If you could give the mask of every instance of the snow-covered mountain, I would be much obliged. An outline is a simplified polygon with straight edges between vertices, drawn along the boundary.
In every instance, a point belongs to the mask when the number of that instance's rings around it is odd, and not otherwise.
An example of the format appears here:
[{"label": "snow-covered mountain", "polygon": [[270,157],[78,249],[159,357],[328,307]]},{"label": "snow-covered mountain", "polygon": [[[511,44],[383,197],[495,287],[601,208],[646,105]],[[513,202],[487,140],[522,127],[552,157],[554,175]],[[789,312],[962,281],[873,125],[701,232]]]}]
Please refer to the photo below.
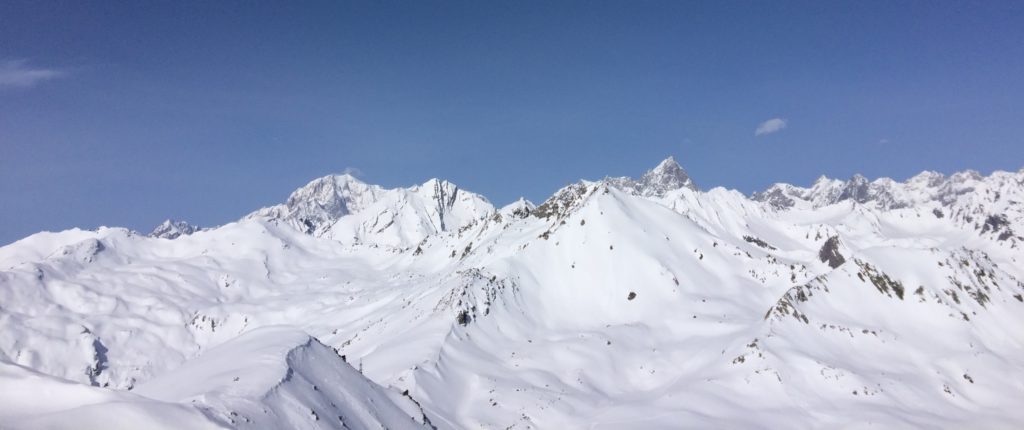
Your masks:
[{"label": "snow-covered mountain", "polygon": [[408,247],[418,243],[428,236],[461,229],[494,213],[495,209],[485,197],[462,190],[454,184],[444,180],[432,179],[421,185],[408,188],[387,189],[374,185],[368,185],[348,174],[321,177],[292,193],[284,204],[261,209],[249,215],[245,219],[264,219],[285,224],[305,233],[320,237],[330,238],[345,243],[358,243],[365,242],[398,247]]},{"label": "snow-covered mountain", "polygon": [[987,177],[970,170],[956,173],[948,177],[936,172],[924,172],[901,183],[885,177],[871,181],[858,174],[846,182],[821,176],[811,188],[802,188],[787,184],[776,184],[762,192],[754,193],[751,199],[766,203],[776,209],[803,208],[817,209],[843,202],[852,202],[883,211],[908,208],[931,209],[933,215],[940,218],[948,216],[956,223],[988,235],[1000,241],[1007,241],[1013,246],[1024,239],[1024,230],[1012,228],[1024,222],[1024,168],[1016,173],[1006,172],[996,172]]},{"label": "snow-covered mountain", "polygon": [[0,361],[0,371],[6,388],[1,394],[0,416],[7,426],[31,428],[83,428],[96,429],[119,428],[299,428],[418,429],[429,428],[429,421],[412,399],[392,390],[387,390],[368,380],[330,349],[300,330],[286,327],[265,327],[252,330],[220,345],[175,369],[126,391],[93,387],[58,379],[15,364]]},{"label": "snow-covered mountain", "polygon": [[810,189],[780,183],[750,197],[721,187],[702,192],[671,157],[638,178],[608,178],[571,184],[537,206],[523,199],[496,210],[485,198],[436,179],[411,188],[385,189],[344,174],[320,178],[295,191],[284,204],[259,210],[234,223],[164,239],[115,228],[35,234],[0,250],[0,425],[13,428],[179,425],[190,428],[812,428],[835,427],[1020,428],[1024,418],[1024,326],[1023,171],[943,175],[926,172],[902,183],[887,179],[818,180]]},{"label": "snow-covered mountain", "polygon": [[169,239],[174,239],[183,235],[189,235],[201,229],[184,221],[168,219],[153,229],[149,235],[151,237]]},{"label": "snow-covered mountain", "polygon": [[662,197],[667,193],[674,190],[685,188],[697,191],[697,187],[687,173],[671,155],[655,167],[641,176],[638,181],[628,177],[606,178],[606,182],[632,194],[647,197]]}]

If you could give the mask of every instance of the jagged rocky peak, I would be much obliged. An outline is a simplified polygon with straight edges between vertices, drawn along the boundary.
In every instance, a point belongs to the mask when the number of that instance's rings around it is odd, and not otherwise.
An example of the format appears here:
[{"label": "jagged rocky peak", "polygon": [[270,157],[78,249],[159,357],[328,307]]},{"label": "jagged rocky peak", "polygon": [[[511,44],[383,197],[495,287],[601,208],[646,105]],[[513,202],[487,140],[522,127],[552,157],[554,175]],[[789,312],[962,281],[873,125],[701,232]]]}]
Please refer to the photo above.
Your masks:
[{"label": "jagged rocky peak", "polygon": [[581,206],[588,196],[594,192],[600,184],[585,181],[581,181],[563,188],[550,197],[531,213],[538,218],[548,219],[552,217],[559,219],[563,218],[569,215],[572,211]]},{"label": "jagged rocky peak", "polygon": [[942,185],[946,179],[944,175],[938,172],[932,171],[923,171],[908,180],[906,184],[921,188],[926,187],[937,187]]},{"label": "jagged rocky peak", "polygon": [[688,188],[695,191],[698,189],[688,174],[671,155],[670,156],[661,162],[653,169],[642,175],[638,183],[642,195],[647,196],[662,196],[669,191],[684,188]]},{"label": "jagged rocky peak", "polygon": [[173,239],[182,236],[191,234],[199,230],[199,228],[184,221],[167,219],[151,231],[148,236],[156,238]]},{"label": "jagged rocky peak", "polygon": [[775,184],[764,191],[752,193],[751,198],[768,204],[777,209],[784,209],[796,206],[816,208],[847,201],[870,205],[879,209],[900,209],[930,202],[937,202],[944,206],[952,205],[964,197],[978,194],[979,190],[984,190],[984,195],[978,195],[975,203],[990,199],[994,202],[1007,195],[1017,193],[1024,180],[1024,176],[1020,172],[1014,173],[997,171],[986,177],[975,170],[967,170],[947,176],[933,171],[922,172],[901,183],[889,178],[870,180],[858,174],[845,181],[832,179],[822,176],[808,189],[787,184]]},{"label": "jagged rocky peak", "polygon": [[795,205],[794,199],[790,197],[792,186],[788,184],[775,184],[764,191],[754,192],[751,196],[752,200],[766,203],[776,209],[787,209]]},{"label": "jagged rocky peak", "polygon": [[658,164],[655,168],[644,173],[639,180],[628,177],[607,177],[601,182],[634,195],[646,197],[663,197],[668,193],[675,190],[686,188],[697,191],[697,187],[688,174],[673,157],[670,156]]},{"label": "jagged rocky peak", "polygon": [[818,178],[810,188],[803,188],[787,184],[775,184],[764,191],[752,193],[751,199],[764,202],[777,209],[784,209],[792,207],[799,201],[805,201],[813,207],[821,207],[844,201],[851,201],[862,204],[875,201],[880,207],[891,208],[904,207],[906,203],[895,198],[893,189],[900,184],[888,178],[882,178],[872,181],[860,174],[856,174],[846,181],[831,179],[823,175]]},{"label": "jagged rocky peak", "polygon": [[839,196],[839,200],[853,200],[859,203],[866,202],[870,196],[870,182],[864,175],[856,174],[845,183]]},{"label": "jagged rocky peak", "polygon": [[561,189],[534,210],[533,215],[542,218],[548,218],[552,216],[559,218],[563,217],[582,204],[585,198],[601,187],[613,187],[633,195],[645,197],[663,197],[669,192],[685,188],[698,191],[697,187],[687,173],[671,155],[658,164],[655,168],[644,173],[639,180],[628,177],[606,177],[599,182],[580,181]]}]

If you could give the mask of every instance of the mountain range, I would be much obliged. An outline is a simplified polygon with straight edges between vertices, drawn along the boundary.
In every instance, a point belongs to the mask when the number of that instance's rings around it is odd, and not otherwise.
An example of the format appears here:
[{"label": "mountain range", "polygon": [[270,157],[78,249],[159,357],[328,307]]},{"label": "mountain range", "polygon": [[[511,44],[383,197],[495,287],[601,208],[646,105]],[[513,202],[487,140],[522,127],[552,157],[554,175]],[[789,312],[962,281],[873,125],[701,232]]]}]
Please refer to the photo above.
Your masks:
[{"label": "mountain range", "polygon": [[166,221],[147,235],[121,228],[37,233],[0,249],[0,428],[9,428],[491,428],[1021,428],[1024,417],[1024,303],[1024,172],[923,173],[904,182],[855,176],[845,181],[822,177],[808,188],[779,183],[749,196],[723,187],[703,191],[671,156],[637,178],[613,177],[569,184],[538,205],[523,199],[498,209],[484,197],[437,178],[409,188],[386,189],[346,174],[318,178],[293,192],[282,204],[259,209],[230,224],[202,229],[181,221]]}]

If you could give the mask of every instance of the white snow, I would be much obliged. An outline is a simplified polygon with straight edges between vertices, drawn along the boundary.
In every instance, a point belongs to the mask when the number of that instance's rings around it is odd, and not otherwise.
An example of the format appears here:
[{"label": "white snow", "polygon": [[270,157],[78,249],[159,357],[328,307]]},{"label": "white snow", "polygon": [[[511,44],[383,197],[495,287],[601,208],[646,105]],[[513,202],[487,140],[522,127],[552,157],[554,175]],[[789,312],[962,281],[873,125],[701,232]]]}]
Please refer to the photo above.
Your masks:
[{"label": "white snow", "polygon": [[[174,426],[178,428],[394,428],[432,426],[443,428],[809,428],[836,427],[1019,428],[1024,421],[1024,335],[1024,238],[1024,172],[922,174],[902,183],[885,179],[818,180],[810,189],[781,184],[751,198],[719,187],[702,193],[671,158],[638,180],[619,178],[573,183],[537,207],[524,199],[496,210],[486,199],[440,179],[390,191],[345,175],[323,177],[294,192],[286,204],[260,210],[235,223],[164,239],[113,228],[35,234],[0,250],[0,423],[11,428]],[[842,264],[820,256],[841,255]]]}]

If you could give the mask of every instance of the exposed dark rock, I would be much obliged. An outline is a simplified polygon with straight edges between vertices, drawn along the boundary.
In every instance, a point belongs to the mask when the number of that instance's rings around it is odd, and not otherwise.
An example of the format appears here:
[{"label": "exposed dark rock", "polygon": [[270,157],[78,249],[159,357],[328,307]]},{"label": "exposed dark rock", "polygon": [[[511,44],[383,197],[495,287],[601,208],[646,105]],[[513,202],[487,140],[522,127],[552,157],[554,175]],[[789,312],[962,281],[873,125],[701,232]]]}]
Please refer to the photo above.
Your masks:
[{"label": "exposed dark rock", "polygon": [[[984,234],[990,232],[997,233],[1005,229],[1008,230],[1009,222],[1005,215],[989,215],[982,226],[981,233]],[[1013,236],[1011,232],[1007,237]],[[1000,238],[1000,240],[1006,240],[1001,238]]]},{"label": "exposed dark rock", "polygon": [[876,287],[879,292],[891,297],[893,292],[899,300],[903,300],[905,289],[900,281],[892,279],[885,273],[878,270],[866,262],[855,260],[862,269],[856,274],[861,281],[869,282]]},{"label": "exposed dark rock", "polygon": [[839,252],[839,236],[832,236],[825,242],[819,252],[819,259],[823,262],[827,263],[831,268],[836,268],[843,264],[846,260]]},{"label": "exposed dark rock", "polygon": [[766,202],[772,207],[776,209],[787,209],[792,207],[795,205],[795,201],[791,198],[780,188],[772,188],[763,192],[756,192],[751,196],[752,200]]},{"label": "exposed dark rock", "polygon": [[546,219],[553,217],[557,219],[565,217],[574,209],[579,206],[586,196],[591,192],[585,184],[581,183],[576,183],[564,188],[551,197],[535,209],[531,214],[539,218]]},{"label": "exposed dark rock", "polygon": [[191,234],[199,230],[198,227],[188,224],[187,222],[168,219],[158,226],[154,228],[148,236],[157,238],[172,239],[182,236]]},{"label": "exposed dark rock", "polygon": [[461,325],[466,326],[472,321],[472,317],[470,315],[466,310],[461,310],[457,316],[457,322]]},{"label": "exposed dark rock", "polygon": [[771,250],[775,250],[778,248],[773,247],[763,240],[752,236],[746,236],[746,235],[742,237],[746,242],[752,243],[760,247]]}]

